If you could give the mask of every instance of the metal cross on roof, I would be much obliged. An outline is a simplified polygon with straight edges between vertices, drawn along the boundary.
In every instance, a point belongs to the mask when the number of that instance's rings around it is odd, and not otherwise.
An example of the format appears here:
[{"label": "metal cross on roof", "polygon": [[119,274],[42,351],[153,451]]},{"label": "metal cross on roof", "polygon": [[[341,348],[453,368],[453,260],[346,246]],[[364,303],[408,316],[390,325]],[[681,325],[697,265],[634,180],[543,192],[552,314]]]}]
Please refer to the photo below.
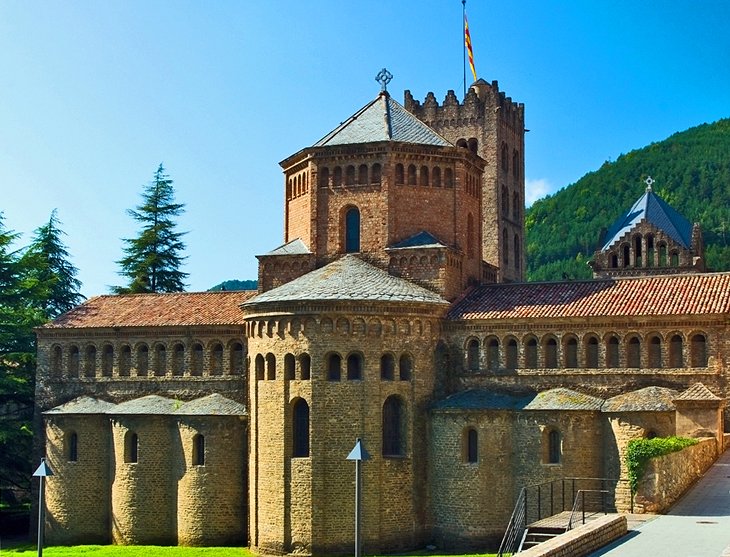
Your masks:
[{"label": "metal cross on roof", "polygon": [[376,75],[375,80],[381,84],[381,91],[383,92],[387,91],[387,85],[392,79],[392,74],[385,68],[384,68]]},{"label": "metal cross on roof", "polygon": [[646,191],[649,192],[653,191],[652,190],[652,186],[655,181],[651,176],[648,176],[645,180],[645,182],[647,185]]}]

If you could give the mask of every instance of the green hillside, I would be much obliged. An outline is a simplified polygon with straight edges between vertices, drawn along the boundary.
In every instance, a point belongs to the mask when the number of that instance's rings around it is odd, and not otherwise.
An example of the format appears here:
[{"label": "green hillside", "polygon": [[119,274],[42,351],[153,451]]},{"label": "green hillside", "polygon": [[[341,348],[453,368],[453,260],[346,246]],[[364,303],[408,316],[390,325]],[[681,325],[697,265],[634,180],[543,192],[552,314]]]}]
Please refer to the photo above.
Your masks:
[{"label": "green hillside", "polygon": [[607,228],[640,197],[644,190],[643,180],[648,176],[655,178],[654,191],[688,219],[702,225],[708,268],[715,271],[730,271],[730,127],[730,119],[724,119],[711,124],[704,124],[673,135],[665,140],[621,156],[614,162],[606,162],[599,170],[589,173],[573,184],[535,203],[526,213],[528,281],[558,280],[564,277],[589,278],[591,274],[586,262],[592,257],[602,229]]}]

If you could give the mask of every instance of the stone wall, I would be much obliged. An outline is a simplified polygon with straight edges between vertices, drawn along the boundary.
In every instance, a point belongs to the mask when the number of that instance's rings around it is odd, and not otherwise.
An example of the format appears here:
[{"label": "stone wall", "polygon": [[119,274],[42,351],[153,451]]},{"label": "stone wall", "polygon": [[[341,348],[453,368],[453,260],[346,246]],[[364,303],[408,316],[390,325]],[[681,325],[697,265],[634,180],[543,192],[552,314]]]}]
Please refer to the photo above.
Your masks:
[{"label": "stone wall", "polygon": [[647,464],[643,477],[640,481],[635,497],[634,512],[641,513],[662,513],[669,509],[693,483],[697,481],[718,457],[717,442],[715,438],[702,439],[698,444],[684,448],[680,451],[653,458]]},{"label": "stone wall", "polygon": [[587,523],[545,542],[519,553],[520,557],[582,557],[590,554],[595,551],[624,536],[627,532],[627,520],[625,516],[609,515]]}]

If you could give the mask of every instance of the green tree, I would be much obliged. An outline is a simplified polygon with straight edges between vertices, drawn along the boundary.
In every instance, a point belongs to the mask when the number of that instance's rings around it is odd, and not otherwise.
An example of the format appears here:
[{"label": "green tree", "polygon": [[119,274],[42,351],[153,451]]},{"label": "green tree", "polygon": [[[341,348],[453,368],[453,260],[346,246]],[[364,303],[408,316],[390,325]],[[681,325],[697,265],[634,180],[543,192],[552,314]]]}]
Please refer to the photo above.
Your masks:
[{"label": "green tree", "polygon": [[119,274],[129,279],[129,285],[111,289],[116,293],[179,292],[185,289],[184,279],[189,275],[179,270],[186,257],[181,255],[186,248],[181,239],[185,232],[177,232],[174,218],[184,212],[184,205],[174,202],[173,182],[165,172],[161,163],[152,180],[147,186],[142,194],[143,202],[134,210],[127,210],[129,214],[142,225],[139,237],[125,240],[124,257],[117,262],[121,268]]},{"label": "green tree", "polygon": [[81,283],[76,277],[78,270],[69,260],[69,253],[61,238],[65,233],[60,227],[60,222],[54,209],[47,223],[35,230],[33,241],[23,256],[23,262],[29,272],[29,279],[36,281],[41,294],[36,300],[48,318],[52,319],[76,306],[83,301],[84,297],[80,292]]}]

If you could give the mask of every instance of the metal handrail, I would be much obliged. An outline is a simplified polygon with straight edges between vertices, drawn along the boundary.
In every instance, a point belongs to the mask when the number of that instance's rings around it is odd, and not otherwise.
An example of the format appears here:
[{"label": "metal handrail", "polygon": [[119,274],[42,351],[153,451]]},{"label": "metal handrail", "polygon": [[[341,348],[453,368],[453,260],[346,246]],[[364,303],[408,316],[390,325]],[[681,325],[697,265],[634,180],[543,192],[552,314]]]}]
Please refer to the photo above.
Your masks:
[{"label": "metal handrail", "polygon": [[516,553],[517,545],[521,540],[523,534],[526,528],[526,488],[522,487],[512,514],[498,551],[498,557],[502,557],[507,553],[511,554]]},{"label": "metal handrail", "polygon": [[610,491],[605,489],[597,490],[582,489],[577,492],[569,520],[566,528],[566,532],[572,529],[573,525],[573,519],[578,507],[579,501],[581,502],[582,512],[582,524],[585,524],[585,514],[586,510],[585,503],[585,493],[599,493],[603,494],[602,500],[602,510],[603,514],[607,514],[606,506],[605,495],[610,494]]}]

